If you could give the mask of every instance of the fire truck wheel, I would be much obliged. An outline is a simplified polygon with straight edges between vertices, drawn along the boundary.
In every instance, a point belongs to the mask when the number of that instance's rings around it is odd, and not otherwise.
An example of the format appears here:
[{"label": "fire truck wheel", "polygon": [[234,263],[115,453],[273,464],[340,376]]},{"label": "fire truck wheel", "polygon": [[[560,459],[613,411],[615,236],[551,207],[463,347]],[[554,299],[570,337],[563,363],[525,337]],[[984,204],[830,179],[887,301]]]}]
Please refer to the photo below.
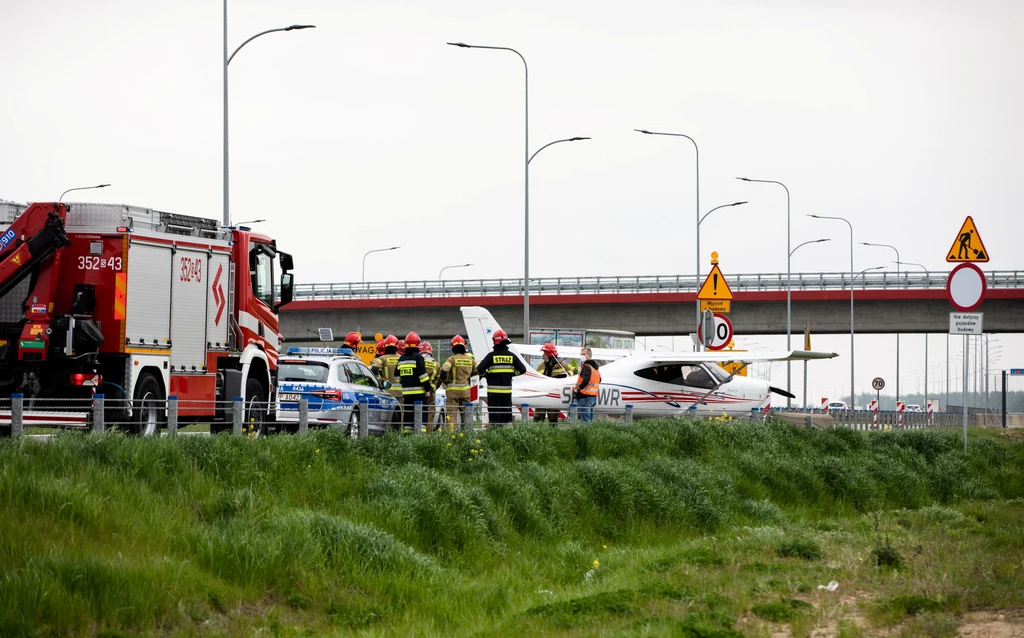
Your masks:
[{"label": "fire truck wheel", "polygon": [[164,399],[160,381],[152,374],[147,372],[142,374],[138,380],[134,391],[132,424],[131,433],[142,436],[149,436],[158,434],[166,422]]},{"label": "fire truck wheel", "polygon": [[246,407],[243,425],[243,433],[252,438],[265,436],[267,432],[266,400],[262,386],[257,379],[249,377],[246,383]]}]

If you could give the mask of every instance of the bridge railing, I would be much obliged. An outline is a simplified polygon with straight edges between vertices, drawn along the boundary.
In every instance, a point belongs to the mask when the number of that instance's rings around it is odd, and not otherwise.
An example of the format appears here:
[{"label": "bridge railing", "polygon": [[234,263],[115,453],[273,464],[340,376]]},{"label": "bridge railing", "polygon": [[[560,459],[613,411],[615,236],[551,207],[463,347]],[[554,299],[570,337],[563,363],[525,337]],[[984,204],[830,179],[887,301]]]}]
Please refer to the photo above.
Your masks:
[{"label": "bridge railing", "polygon": [[[321,300],[367,298],[383,298],[519,296],[523,294],[523,279],[492,279],[426,280],[297,284],[293,298],[299,300]],[[697,292],[704,278],[691,275],[655,275],[649,276],[561,277],[530,279],[530,294],[556,295]],[[876,289],[940,289],[945,287],[948,273],[944,271],[929,272],[881,272],[855,275],[855,288],[859,290]],[[829,273],[793,273],[790,279],[792,290],[850,290],[851,276],[849,272]],[[732,291],[786,291],[786,273],[768,274],[767,273],[729,275],[728,281]],[[1024,288],[1024,270],[987,271],[988,288]]]}]

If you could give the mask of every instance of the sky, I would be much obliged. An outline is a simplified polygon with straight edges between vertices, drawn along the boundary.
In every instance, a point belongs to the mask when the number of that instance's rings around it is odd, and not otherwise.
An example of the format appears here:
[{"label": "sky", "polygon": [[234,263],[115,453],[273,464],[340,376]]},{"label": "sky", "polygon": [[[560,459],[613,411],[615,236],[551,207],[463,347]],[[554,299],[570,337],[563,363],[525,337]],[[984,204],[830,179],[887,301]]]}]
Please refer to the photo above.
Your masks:
[{"label": "sky", "polygon": [[[791,259],[793,272],[840,272],[849,268],[849,234],[845,224],[807,218],[807,214],[845,216],[854,226],[854,240],[897,245],[903,260],[946,273],[945,254],[966,215],[972,215],[991,257],[986,270],[1024,269],[1021,253],[1024,149],[1024,3],[1014,0],[809,0],[688,2],[524,1],[508,4],[447,0],[436,3],[236,0],[228,4],[230,50],[263,29],[313,23],[317,29],[268,34],[248,44],[230,64],[230,171],[232,220],[267,219],[256,226],[295,255],[297,282],[359,281],[365,251],[395,245],[401,249],[367,256],[366,280],[433,279],[446,264],[474,263],[445,277],[522,277],[523,239],[524,86],[522,62],[512,52],[446,47],[448,41],[517,48],[529,63],[529,152],[551,141],[581,135],[594,139],[548,147],[530,163],[531,277],[692,274],[695,267],[695,150],[686,138],[643,136],[635,128],[690,134],[700,147],[700,211],[741,200],[749,204],[717,211],[701,225],[702,270],[715,249],[726,273],[786,272],[786,192],[774,185],[740,183],[735,176],[784,181],[791,193],[791,242],[830,238],[803,248]],[[1,0],[0,5],[0,123],[5,151],[0,157],[0,200],[47,201],[69,188],[109,181],[111,188],[69,194],[68,200],[124,203],[213,218],[222,217],[223,4],[215,0],[37,0],[30,3]],[[844,354],[815,372],[817,392],[849,392],[849,336],[821,336],[813,345]],[[894,368],[894,335],[857,339],[858,379]],[[856,245],[855,268],[894,267],[892,250]],[[1000,334],[1002,365],[1024,366],[1024,338]],[[904,363],[923,369],[923,335],[901,341]],[[945,363],[945,338],[937,334],[929,358]],[[782,345],[777,337],[742,336],[774,350]]]}]

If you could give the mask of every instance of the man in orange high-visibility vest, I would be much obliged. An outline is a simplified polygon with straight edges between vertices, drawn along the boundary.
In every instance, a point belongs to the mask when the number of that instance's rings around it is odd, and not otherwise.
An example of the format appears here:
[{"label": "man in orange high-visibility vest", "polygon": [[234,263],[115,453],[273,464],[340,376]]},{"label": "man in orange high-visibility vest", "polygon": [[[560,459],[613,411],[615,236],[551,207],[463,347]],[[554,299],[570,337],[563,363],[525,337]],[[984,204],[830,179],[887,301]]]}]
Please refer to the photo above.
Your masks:
[{"label": "man in orange high-visibility vest", "polygon": [[597,363],[591,359],[592,351],[588,346],[581,349],[582,362],[580,372],[575,390],[578,397],[580,420],[585,423],[592,422],[594,417],[594,409],[597,403],[601,378]]}]

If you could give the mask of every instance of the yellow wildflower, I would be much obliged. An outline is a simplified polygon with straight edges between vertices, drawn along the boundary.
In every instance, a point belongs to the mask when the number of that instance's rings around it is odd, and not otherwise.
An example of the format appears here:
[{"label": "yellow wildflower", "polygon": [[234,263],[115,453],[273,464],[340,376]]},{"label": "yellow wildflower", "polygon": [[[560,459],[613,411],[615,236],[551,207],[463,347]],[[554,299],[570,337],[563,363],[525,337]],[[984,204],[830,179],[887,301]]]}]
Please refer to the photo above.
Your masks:
[{"label": "yellow wildflower", "polygon": [[595,568],[599,568],[600,564],[598,560],[596,558],[593,562],[593,567]]},{"label": "yellow wildflower", "polygon": [[475,442],[478,446],[481,442],[478,438]]},{"label": "yellow wildflower", "polygon": [[311,469],[311,465],[307,465],[307,469]]},{"label": "yellow wildflower", "polygon": [[608,547],[607,545],[603,545],[603,549],[607,549]]},{"label": "yellow wildflower", "polygon": [[317,454],[321,453],[320,452],[320,449],[316,449],[315,452]]},{"label": "yellow wildflower", "polygon": [[463,438],[464,437],[464,433],[459,433],[459,438]]},{"label": "yellow wildflower", "polygon": [[453,445],[450,443],[448,443],[447,446],[450,447]]}]

